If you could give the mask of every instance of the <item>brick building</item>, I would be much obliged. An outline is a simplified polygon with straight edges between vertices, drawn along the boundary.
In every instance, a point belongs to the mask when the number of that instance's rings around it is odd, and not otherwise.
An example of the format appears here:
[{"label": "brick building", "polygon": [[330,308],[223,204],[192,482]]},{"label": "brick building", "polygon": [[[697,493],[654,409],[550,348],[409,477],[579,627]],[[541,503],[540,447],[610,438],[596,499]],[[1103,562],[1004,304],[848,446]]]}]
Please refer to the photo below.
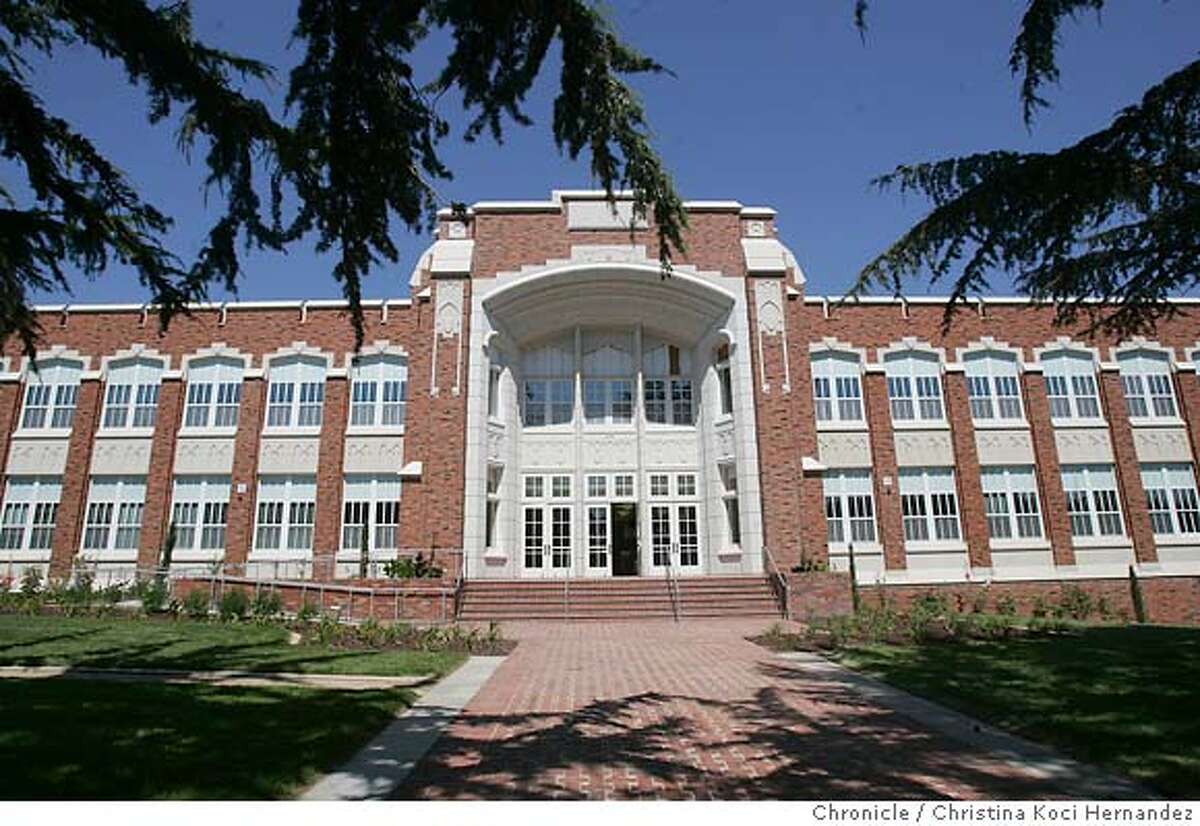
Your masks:
[{"label": "brick building", "polygon": [[465,217],[445,214],[410,279],[410,299],[368,302],[365,347],[356,357],[343,303],[326,301],[202,305],[161,335],[152,307],[72,306],[41,308],[44,342],[35,372],[14,341],[6,342],[0,380],[0,450],[4,475],[0,575],[18,576],[27,565],[64,576],[79,559],[109,572],[152,566],[173,520],[176,566],[324,580],[356,575],[365,535],[373,561],[434,549],[471,580],[654,575],[670,567],[682,576],[753,575],[810,561],[844,571],[852,544],[860,582],[897,589],[1075,582],[1102,591],[1128,576],[1129,567],[1180,603],[1200,603],[1200,513],[1194,467],[1200,444],[1200,326],[1189,303],[1150,340],[1117,341],[1052,327],[1052,309],[1022,300],[982,299],[943,336],[941,300],[881,299],[846,305],[806,293],[803,273],[776,235],[773,211],[732,202],[690,202],[687,251],[664,278],[652,228],[631,226],[629,202],[611,208],[596,192],[556,192],[548,202],[478,202]]}]

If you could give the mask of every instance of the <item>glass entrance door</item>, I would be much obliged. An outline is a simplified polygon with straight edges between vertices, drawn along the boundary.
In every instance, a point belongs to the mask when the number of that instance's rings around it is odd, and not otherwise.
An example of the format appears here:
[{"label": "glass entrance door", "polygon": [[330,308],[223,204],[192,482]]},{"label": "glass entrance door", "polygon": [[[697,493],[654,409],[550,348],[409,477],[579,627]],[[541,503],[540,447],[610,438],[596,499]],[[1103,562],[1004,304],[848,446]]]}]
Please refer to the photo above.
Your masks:
[{"label": "glass entrance door", "polygon": [[682,573],[698,572],[700,568],[699,516],[697,504],[654,504],[649,507],[650,562],[652,570],[663,571],[669,564]]},{"label": "glass entrance door", "polygon": [[564,505],[528,505],[523,508],[524,520],[523,545],[523,566],[527,575],[557,577],[566,575],[573,562],[572,527],[572,507]]},{"label": "glass entrance door", "polygon": [[609,506],[612,541],[612,575],[617,576],[636,576],[639,572],[638,534],[637,529],[637,506],[633,503],[613,503]]}]

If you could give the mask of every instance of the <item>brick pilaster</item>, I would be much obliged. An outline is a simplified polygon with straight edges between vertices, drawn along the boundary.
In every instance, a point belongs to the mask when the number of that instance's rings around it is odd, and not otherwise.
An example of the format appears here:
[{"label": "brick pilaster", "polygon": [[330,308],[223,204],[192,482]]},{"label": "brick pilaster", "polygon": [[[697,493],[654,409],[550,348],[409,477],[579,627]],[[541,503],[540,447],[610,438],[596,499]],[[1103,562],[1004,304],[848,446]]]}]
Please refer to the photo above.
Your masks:
[{"label": "brick pilaster", "polygon": [[955,474],[960,510],[960,519],[972,567],[992,568],[992,561],[984,500],[981,485],[981,469],[970,407],[965,373],[956,372],[944,374],[947,417],[950,423],[955,462]]},{"label": "brick pilaster", "polygon": [[1109,424],[1116,466],[1117,479],[1126,526],[1133,543],[1136,560],[1140,562],[1157,562],[1157,556],[1139,464],[1133,439],[1133,434],[1119,373],[1115,371],[1106,371],[1101,374],[1101,389],[1104,399],[1104,405]]},{"label": "brick pilaster", "polygon": [[1187,423],[1193,466],[1200,455],[1200,376],[1185,374],[1176,374],[1176,390],[1180,405],[1181,415]]},{"label": "brick pilaster", "polygon": [[[888,396],[886,375],[877,371],[864,376],[864,395],[871,448],[873,485],[879,536],[883,548],[885,569],[890,570],[904,570],[906,563],[901,503],[898,491],[898,465],[896,455],[894,432],[890,415],[890,401]],[[887,487],[882,483],[885,477],[892,481]]]},{"label": "brick pilaster", "polygon": [[7,460],[13,433],[19,421],[22,393],[22,384],[13,382],[0,385],[0,498],[5,490]]},{"label": "brick pilaster", "polygon": [[1027,415],[1031,425],[1035,459],[1035,471],[1044,527],[1051,546],[1055,564],[1061,566],[1075,565],[1075,558],[1060,463],[1044,380],[1042,374],[1026,373],[1023,377],[1023,391]]},{"label": "brick pilaster", "polygon": [[66,468],[62,482],[62,490],[52,542],[50,573],[51,578],[65,578],[70,572],[72,564],[79,551],[90,478],[90,464],[100,409],[101,384],[97,379],[81,381],[68,449]]},{"label": "brick pilaster", "polygon": [[[262,378],[248,378],[243,381],[231,483],[231,494],[227,515],[225,560],[231,573],[239,573],[246,561],[253,542],[260,434],[263,426],[265,383]],[[238,493],[238,484],[245,485],[245,493]]]},{"label": "brick pilaster", "polygon": [[344,446],[348,415],[348,379],[331,377],[326,379],[324,404],[318,463],[313,559],[313,578],[319,580],[332,580],[336,571],[336,556],[340,543],[340,532],[343,491],[343,472]]},{"label": "brick pilaster", "polygon": [[138,562],[138,567],[142,569],[157,567],[170,519],[175,443],[180,423],[184,387],[179,379],[162,381],[155,430],[152,445]]}]

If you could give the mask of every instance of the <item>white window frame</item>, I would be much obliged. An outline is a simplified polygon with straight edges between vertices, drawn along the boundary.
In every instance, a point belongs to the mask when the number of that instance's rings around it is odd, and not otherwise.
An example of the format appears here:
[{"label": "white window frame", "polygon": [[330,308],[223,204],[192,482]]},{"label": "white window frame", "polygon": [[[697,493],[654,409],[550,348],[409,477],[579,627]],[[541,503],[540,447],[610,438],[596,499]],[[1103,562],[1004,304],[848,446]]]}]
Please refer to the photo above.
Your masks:
[{"label": "white window frame", "polygon": [[180,432],[208,432],[235,433],[239,420],[245,370],[245,360],[238,356],[218,354],[191,358],[187,363],[183,421]]},{"label": "white window frame", "polygon": [[1045,540],[1041,506],[1037,483],[1036,468],[1032,465],[1016,465],[1012,466],[985,466],[981,468],[981,485],[984,502],[984,510],[991,544],[1043,545]]},{"label": "white window frame", "polygon": [[105,371],[104,400],[99,429],[106,432],[119,431],[151,432],[157,424],[158,402],[165,363],[161,359],[144,354],[114,359],[108,362]]},{"label": "white window frame", "polygon": [[718,414],[720,418],[732,418],[734,411],[734,395],[732,361],[727,349],[723,358],[718,358],[715,364],[715,371],[717,380],[718,402]]},{"label": "white window frame", "polygon": [[72,429],[84,365],[80,360],[59,356],[40,357],[36,362],[36,370],[31,364],[26,371],[22,408],[18,432],[68,432]]},{"label": "white window frame", "polygon": [[1171,353],[1156,349],[1150,346],[1138,346],[1117,352],[1116,359],[1126,402],[1126,408],[1131,424],[1138,425],[1162,423],[1176,423],[1180,421],[1179,402],[1175,394]]},{"label": "white window frame", "polygon": [[[119,556],[136,559],[141,540],[143,525],[147,478],[143,475],[94,475],[89,478],[89,490],[84,515],[84,528],[81,538],[81,554],[85,557]],[[102,536],[104,542],[97,542]]]},{"label": "white window frame", "polygon": [[941,359],[937,354],[923,350],[906,350],[887,354],[883,358],[887,380],[890,412],[893,423],[912,423],[944,425],[946,421]]},{"label": "white window frame", "polygon": [[1194,468],[1191,463],[1145,463],[1140,466],[1141,479],[1146,495],[1152,530],[1156,537],[1171,536],[1195,537],[1200,534],[1200,495],[1197,491]]},{"label": "white window frame", "polygon": [[3,507],[0,511],[0,556],[38,556],[49,559],[52,551],[53,534],[55,529],[62,488],[62,476],[14,475],[6,480]]},{"label": "white window frame", "polygon": [[365,524],[359,520],[350,521],[351,510],[365,511],[369,545],[368,556],[371,561],[396,558],[400,548],[400,512],[402,485],[399,474],[346,474],[343,480],[343,492],[340,531],[340,559],[358,561],[361,556],[361,531]]},{"label": "white window frame", "polygon": [[1100,399],[1100,382],[1094,356],[1087,351],[1066,347],[1062,347],[1043,352],[1040,358],[1051,418],[1054,423],[1059,424],[1076,421],[1084,423],[1100,425],[1104,423],[1103,410]]},{"label": "white window frame", "polygon": [[584,376],[581,381],[583,394],[584,420],[585,425],[615,425],[624,426],[633,424],[636,411],[636,380],[632,377],[616,377]]},{"label": "white window frame", "polygon": [[396,353],[380,352],[361,355],[353,359],[349,372],[349,388],[348,433],[385,431],[391,433],[404,433],[409,392],[407,357]]},{"label": "white window frame", "polygon": [[846,548],[852,542],[858,548],[879,546],[878,530],[872,478],[869,470],[833,470],[825,472],[823,480],[823,504],[826,521],[826,536],[828,545],[835,549]]},{"label": "white window frame", "polygon": [[689,349],[663,341],[656,340],[648,343],[642,355],[642,415],[644,423],[650,428],[677,427],[694,427],[696,422],[696,393],[691,375],[692,359]]},{"label": "white window frame", "polygon": [[[255,513],[255,532],[251,556],[259,559],[274,557],[285,558],[308,557],[312,555],[315,543],[317,482],[315,475],[299,474],[263,474],[258,477]],[[266,530],[278,529],[278,543],[264,543],[263,538],[270,535]],[[295,541],[307,535],[307,544]],[[264,516],[270,516],[271,522],[264,522]]]},{"label": "white window frame", "polygon": [[329,361],[325,355],[305,351],[273,356],[268,360],[264,429],[264,433],[302,433],[319,434],[324,420],[323,410]]},{"label": "white window frame", "polygon": [[975,348],[964,353],[961,359],[965,376],[972,419],[976,426],[1026,426],[1026,422],[1021,381],[1022,364],[1019,355],[1008,350],[994,347]]},{"label": "white window frame", "polygon": [[172,559],[180,561],[211,560],[223,558],[228,540],[228,513],[232,487],[230,475],[178,474],[173,480],[171,523],[175,530],[175,546]]},{"label": "white window frame", "polygon": [[[1071,532],[1076,544],[1091,541],[1110,541],[1127,537],[1118,481],[1114,464],[1063,464],[1060,469],[1067,501],[1067,509]],[[1112,531],[1114,517],[1119,531]],[[1087,531],[1076,531],[1086,523]]]},{"label": "white window frame", "polygon": [[933,545],[940,546],[963,546],[963,537],[961,519],[961,507],[958,501],[955,475],[952,468],[907,467],[899,469],[898,486],[901,499],[902,519],[906,547]]},{"label": "white window frame", "polygon": [[811,353],[812,387],[815,417],[818,429],[842,426],[865,428],[866,424],[862,357],[854,352],[832,349],[823,349]]}]

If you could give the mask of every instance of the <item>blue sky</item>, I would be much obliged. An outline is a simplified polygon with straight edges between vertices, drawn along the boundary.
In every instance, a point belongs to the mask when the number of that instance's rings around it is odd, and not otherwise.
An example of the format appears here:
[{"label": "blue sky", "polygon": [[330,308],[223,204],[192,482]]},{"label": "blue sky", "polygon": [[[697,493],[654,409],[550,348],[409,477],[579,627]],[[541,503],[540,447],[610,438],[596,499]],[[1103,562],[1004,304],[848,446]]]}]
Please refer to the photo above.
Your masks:
[{"label": "blue sky", "polygon": [[[794,250],[809,280],[809,294],[841,293],[859,269],[923,213],[923,202],[873,190],[869,181],[899,164],[993,149],[1055,150],[1107,124],[1117,109],[1137,101],[1148,86],[1195,58],[1200,4],[1186,0],[1111,0],[1101,19],[1090,14],[1064,26],[1060,62],[1062,85],[1046,90],[1053,104],[1027,132],[1006,58],[1025,2],[996,0],[874,0],[865,44],[851,23],[852,0],[816,0],[748,3],[721,0],[620,0],[607,6],[623,37],[670,68],[676,75],[635,79],[662,154],[685,199],[730,199],[777,208],[781,238]],[[186,260],[196,253],[214,212],[204,205],[200,165],[190,165],[175,150],[173,125],[147,125],[142,93],[126,85],[118,68],[74,47],[35,64],[34,87],[54,112],[92,136],[150,200],[177,220],[170,243]],[[592,187],[585,158],[572,163],[555,152],[548,127],[557,78],[551,65],[528,102],[535,126],[510,129],[503,146],[449,140],[442,152],[456,179],[437,186],[447,200],[544,199],[552,189]],[[299,57],[299,47],[287,48],[295,5],[287,0],[199,0],[193,3],[197,33],[214,44],[272,63],[283,78]],[[332,258],[317,256],[306,243],[286,254],[247,254],[240,299],[333,298],[341,294],[330,274]],[[93,283],[77,276],[73,295],[37,296],[42,301],[141,302],[147,295],[131,272],[116,267]],[[364,285],[367,297],[403,297],[411,267],[429,240],[396,227],[401,262],[379,267]],[[433,77],[440,39],[417,62],[418,72]],[[444,114],[461,128],[465,121],[456,102],[445,100]],[[911,284],[911,295],[945,292],[923,281]],[[1003,273],[993,281],[993,294],[1010,293]],[[259,94],[282,97],[282,84]]]}]

